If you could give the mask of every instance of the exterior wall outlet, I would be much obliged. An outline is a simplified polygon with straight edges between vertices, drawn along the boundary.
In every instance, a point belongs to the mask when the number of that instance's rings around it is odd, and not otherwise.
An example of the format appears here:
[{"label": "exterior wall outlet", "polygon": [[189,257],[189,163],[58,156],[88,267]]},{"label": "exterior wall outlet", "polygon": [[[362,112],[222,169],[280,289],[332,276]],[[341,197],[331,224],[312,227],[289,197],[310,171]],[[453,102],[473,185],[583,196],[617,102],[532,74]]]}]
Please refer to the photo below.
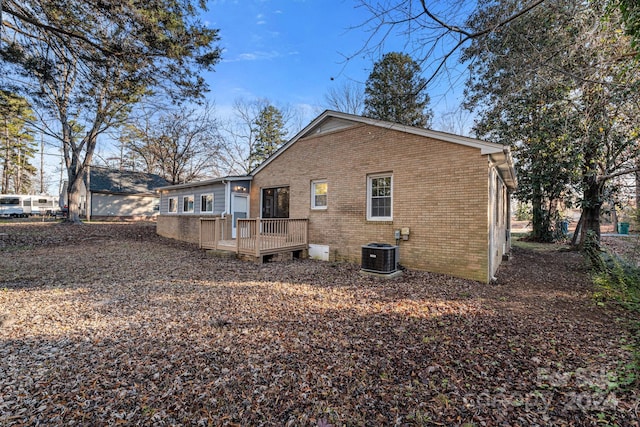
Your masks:
[{"label": "exterior wall outlet", "polygon": [[410,231],[409,227],[403,227],[401,230],[402,239],[404,240],[408,240],[409,238]]}]

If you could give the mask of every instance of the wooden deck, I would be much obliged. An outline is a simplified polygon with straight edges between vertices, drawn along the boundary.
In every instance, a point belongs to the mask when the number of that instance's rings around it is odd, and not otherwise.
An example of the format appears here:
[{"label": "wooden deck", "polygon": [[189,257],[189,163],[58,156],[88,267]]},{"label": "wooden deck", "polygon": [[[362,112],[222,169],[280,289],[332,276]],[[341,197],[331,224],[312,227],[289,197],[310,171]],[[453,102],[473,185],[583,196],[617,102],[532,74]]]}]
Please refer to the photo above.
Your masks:
[{"label": "wooden deck", "polygon": [[200,248],[234,252],[237,254],[253,256],[260,258],[267,255],[308,249],[308,219],[238,219],[236,230],[237,238],[231,239],[230,218],[200,218]]}]

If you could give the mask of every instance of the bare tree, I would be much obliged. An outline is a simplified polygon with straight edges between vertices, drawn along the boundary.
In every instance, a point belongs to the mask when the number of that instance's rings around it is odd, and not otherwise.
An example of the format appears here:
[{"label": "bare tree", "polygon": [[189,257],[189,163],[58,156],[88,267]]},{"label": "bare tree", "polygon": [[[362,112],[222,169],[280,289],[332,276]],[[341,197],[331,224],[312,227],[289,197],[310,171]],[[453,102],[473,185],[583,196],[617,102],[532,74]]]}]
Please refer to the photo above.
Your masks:
[{"label": "bare tree", "polygon": [[404,51],[412,56],[421,67],[425,75],[424,87],[438,77],[446,77],[450,61],[458,61],[461,50],[473,40],[495,31],[524,15],[545,2],[547,0],[534,0],[526,1],[508,11],[490,26],[478,29],[469,25],[468,18],[476,13],[488,0],[479,0],[475,10],[470,8],[468,2],[455,2],[438,0],[432,1],[427,4],[426,0],[385,0],[381,1],[361,0],[360,6],[368,11],[371,17],[361,25],[370,32],[369,39],[358,52],[346,58],[358,56],[366,52],[383,51],[388,37],[398,35],[405,37],[406,43]]},{"label": "bare tree", "polygon": [[325,104],[328,109],[355,115],[361,115],[364,110],[364,102],[365,98],[364,87],[352,81],[348,81],[337,87],[333,87],[324,95]]},{"label": "bare tree", "polygon": [[459,135],[469,135],[471,131],[468,125],[470,122],[471,114],[469,111],[459,107],[458,109],[441,114],[437,125],[433,128],[441,131]]},{"label": "bare tree", "polygon": [[202,107],[170,111],[160,110],[154,110],[140,117],[128,127],[128,149],[142,161],[147,172],[158,174],[173,184],[188,182],[213,174],[213,166],[221,151],[221,143],[217,131],[218,125],[213,115],[214,109],[211,104],[206,104]]},{"label": "bare tree", "polygon": [[[234,101],[233,109],[234,113],[233,117],[220,126],[220,137],[222,141],[220,148],[220,154],[216,160],[215,168],[219,175],[246,175],[253,169],[251,154],[255,152],[257,143],[258,133],[256,122],[260,115],[271,103],[268,99],[263,98],[250,101],[243,99],[238,99]],[[282,116],[287,138],[294,134],[300,126],[300,113],[289,106],[277,106]]]}]

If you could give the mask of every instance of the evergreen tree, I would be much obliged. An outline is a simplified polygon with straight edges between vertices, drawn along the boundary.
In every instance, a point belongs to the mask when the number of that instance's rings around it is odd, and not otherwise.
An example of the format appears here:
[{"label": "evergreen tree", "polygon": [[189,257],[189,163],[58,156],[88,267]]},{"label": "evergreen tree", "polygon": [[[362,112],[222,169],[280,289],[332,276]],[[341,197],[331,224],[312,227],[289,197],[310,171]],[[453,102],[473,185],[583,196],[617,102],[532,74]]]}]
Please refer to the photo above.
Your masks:
[{"label": "evergreen tree", "polygon": [[[491,32],[475,39],[465,51],[464,59],[470,60],[470,79],[467,85],[467,104],[478,116],[475,129],[479,136],[513,146],[521,183],[517,195],[522,200],[531,201],[534,209],[533,226],[535,239],[549,240],[554,217],[554,204],[571,191],[581,194],[582,218],[574,235],[575,243],[583,243],[588,230],[600,236],[600,213],[609,180],[635,171],[639,130],[636,118],[640,101],[638,63],[629,52],[630,40],[619,30],[620,16],[611,16],[609,20],[602,20],[603,11],[594,3],[569,0],[552,0],[501,27],[500,31]],[[519,3],[515,0],[496,3],[490,0],[480,2],[481,10],[469,20],[474,29],[494,27],[508,16]]]},{"label": "evergreen tree", "polygon": [[200,9],[206,8],[206,2],[198,0],[136,2],[71,0],[61,2],[48,0],[7,0],[2,3],[3,29],[0,42],[0,84],[13,85],[19,80],[26,82],[21,87],[45,120],[47,134],[62,144],[68,180],[69,222],[79,222],[79,208],[81,184],[91,163],[99,136],[111,128],[122,125],[132,107],[150,93],[162,93],[177,102],[200,97],[208,86],[198,72],[203,69],[210,70],[220,59],[220,49],[214,45],[218,38],[217,30],[208,28],[199,21]]},{"label": "evergreen tree", "polygon": [[0,90],[0,115],[2,119],[0,123],[0,158],[2,162],[2,178],[0,190],[1,194],[14,193],[29,193],[31,189],[31,179],[36,169],[31,163],[36,151],[33,133],[33,129],[28,126],[28,122],[34,120],[33,112],[26,99],[15,94]]},{"label": "evergreen tree", "polygon": [[272,155],[285,141],[287,134],[285,127],[285,121],[282,113],[279,109],[272,105],[267,105],[261,109],[254,123],[255,142],[250,153],[250,161],[251,169],[253,169]]},{"label": "evergreen tree", "polygon": [[408,55],[402,53],[392,52],[384,55],[382,59],[376,63],[366,82],[364,107],[364,116],[376,119],[389,121],[415,127],[428,127],[431,123],[432,113],[428,106],[430,99],[426,91],[426,80],[420,76],[421,72],[420,66]]}]

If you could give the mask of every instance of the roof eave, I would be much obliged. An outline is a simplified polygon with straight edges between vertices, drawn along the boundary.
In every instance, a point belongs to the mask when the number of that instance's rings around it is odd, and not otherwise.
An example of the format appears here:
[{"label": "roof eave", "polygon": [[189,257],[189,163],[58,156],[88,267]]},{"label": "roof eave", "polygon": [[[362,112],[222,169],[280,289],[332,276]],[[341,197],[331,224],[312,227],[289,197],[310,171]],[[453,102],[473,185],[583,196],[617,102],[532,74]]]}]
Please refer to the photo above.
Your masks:
[{"label": "roof eave", "polygon": [[517,188],[517,179],[511,153],[509,147],[504,147],[502,152],[494,153],[489,154],[490,158],[494,165],[498,170],[505,184],[512,191]]},{"label": "roof eave", "polygon": [[183,189],[183,188],[198,187],[220,183],[236,181],[252,180],[254,178],[248,174],[244,176],[230,176],[219,178],[215,178],[207,180],[200,181],[181,184],[177,184],[168,186],[158,187],[153,190],[157,191],[165,191]]},{"label": "roof eave", "polygon": [[390,130],[395,130],[426,137],[437,139],[443,141],[480,149],[482,155],[489,155],[502,153],[505,147],[503,145],[484,141],[472,138],[448,133],[398,124],[336,111],[326,110],[286,143],[282,146],[271,156],[249,174],[253,176],[264,168],[298,140],[307,136],[321,123],[329,117],[332,117],[373,126],[380,127]]}]

